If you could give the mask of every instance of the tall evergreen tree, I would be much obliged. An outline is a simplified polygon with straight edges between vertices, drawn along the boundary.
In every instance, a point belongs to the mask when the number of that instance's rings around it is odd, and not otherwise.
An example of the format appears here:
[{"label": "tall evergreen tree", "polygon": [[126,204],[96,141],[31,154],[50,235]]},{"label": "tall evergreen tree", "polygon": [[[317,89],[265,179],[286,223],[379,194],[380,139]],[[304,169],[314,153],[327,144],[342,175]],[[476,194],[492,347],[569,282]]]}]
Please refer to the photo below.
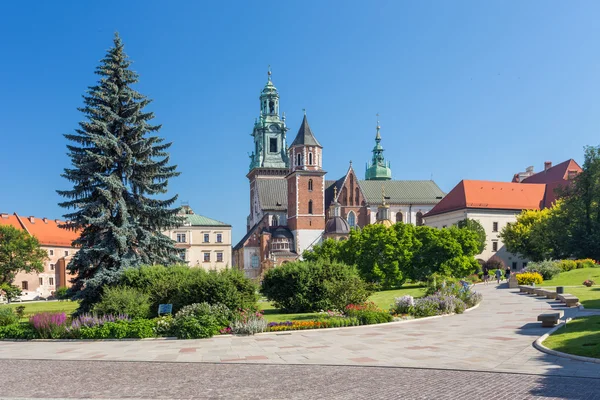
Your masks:
[{"label": "tall evergreen tree", "polygon": [[70,294],[81,301],[80,311],[87,311],[101,295],[103,286],[117,283],[122,269],[144,263],[172,264],[178,261],[173,241],[160,233],[180,223],[176,208],[171,208],[178,196],[162,199],[155,197],[167,193],[168,179],[179,175],[174,165],[169,165],[168,149],[172,144],[155,135],[162,126],[149,124],[154,117],[153,113],[143,110],[152,101],[130,87],[138,81],[138,75],[129,68],[131,63],[123,50],[123,44],[117,33],[113,45],[95,71],[101,77],[96,85],[89,88],[84,98],[84,107],[79,109],[86,117],[74,134],[64,135],[71,143],[68,148],[73,168],[66,168],[62,176],[73,183],[73,189],[57,192],[67,199],[59,205],[73,211],[64,215],[67,221],[65,228],[80,231],[81,235],[73,244],[80,248],[67,267],[75,276]]}]

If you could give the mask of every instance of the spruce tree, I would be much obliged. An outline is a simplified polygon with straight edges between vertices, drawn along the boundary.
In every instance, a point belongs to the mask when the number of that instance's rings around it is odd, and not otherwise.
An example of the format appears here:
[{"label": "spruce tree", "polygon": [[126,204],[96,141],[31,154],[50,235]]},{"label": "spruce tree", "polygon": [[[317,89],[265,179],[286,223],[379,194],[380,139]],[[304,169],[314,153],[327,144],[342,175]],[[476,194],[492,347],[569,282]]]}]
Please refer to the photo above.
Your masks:
[{"label": "spruce tree", "polygon": [[180,224],[177,208],[171,208],[178,196],[165,199],[156,198],[167,193],[168,179],[179,175],[175,165],[169,165],[169,155],[167,151],[172,144],[155,135],[162,126],[149,124],[155,116],[144,108],[152,101],[130,87],[138,81],[138,75],[130,69],[130,62],[123,50],[123,44],[117,33],[113,45],[95,71],[101,77],[96,85],[89,88],[84,98],[84,106],[78,109],[86,116],[74,133],[64,135],[72,143],[66,146],[73,165],[61,174],[73,184],[73,190],[57,191],[67,199],[59,205],[68,209],[65,228],[80,231],[81,235],[74,243],[79,249],[68,265],[69,271],[75,275],[70,294],[81,301],[80,311],[88,311],[101,295],[104,286],[116,284],[123,269],[144,264],[173,264],[179,260],[173,241],[161,233]]}]

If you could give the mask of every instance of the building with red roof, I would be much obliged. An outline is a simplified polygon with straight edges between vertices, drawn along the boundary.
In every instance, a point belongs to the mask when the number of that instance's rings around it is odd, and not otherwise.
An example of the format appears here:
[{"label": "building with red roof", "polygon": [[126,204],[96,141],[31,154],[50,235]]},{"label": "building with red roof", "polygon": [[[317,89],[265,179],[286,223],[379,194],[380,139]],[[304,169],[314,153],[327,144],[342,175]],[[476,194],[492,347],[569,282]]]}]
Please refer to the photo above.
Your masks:
[{"label": "building with red roof", "polygon": [[22,288],[21,300],[33,300],[39,298],[47,298],[58,288],[63,286],[70,287],[69,277],[66,270],[66,266],[72,256],[77,250],[71,243],[78,237],[77,232],[64,229],[60,227],[65,221],[53,220],[46,218],[37,218],[33,216],[26,217],[15,214],[0,213],[0,225],[9,225],[24,231],[38,239],[42,248],[48,252],[48,258],[44,263],[44,271],[40,273],[17,273],[13,284]]}]

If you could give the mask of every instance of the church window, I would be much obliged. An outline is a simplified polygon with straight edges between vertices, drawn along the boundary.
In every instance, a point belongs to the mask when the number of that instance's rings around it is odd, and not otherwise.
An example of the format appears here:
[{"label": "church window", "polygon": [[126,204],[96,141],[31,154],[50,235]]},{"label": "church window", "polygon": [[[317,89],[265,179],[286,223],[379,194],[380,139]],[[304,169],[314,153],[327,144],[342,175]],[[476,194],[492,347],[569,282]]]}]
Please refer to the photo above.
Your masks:
[{"label": "church window", "polygon": [[300,153],[298,153],[296,157],[297,159],[296,165],[299,166],[301,166],[302,157]]},{"label": "church window", "polygon": [[274,101],[271,100],[269,103],[269,112],[270,114],[274,114],[275,112],[275,105]]},{"label": "church window", "polygon": [[308,184],[308,190],[311,191],[313,190],[313,180],[311,179],[309,179]]},{"label": "church window", "polygon": [[422,212],[418,211],[416,215],[416,225],[418,226],[422,226],[423,224],[423,216]]},{"label": "church window", "polygon": [[348,204],[348,196],[347,189],[345,186],[342,190],[342,205],[347,206]]},{"label": "church window", "polygon": [[313,214],[313,204],[312,200],[309,200],[308,205],[308,214]]},{"label": "church window", "polygon": [[354,212],[352,211],[350,211],[348,215],[348,225],[349,223],[350,227],[354,227],[356,224],[356,217]]},{"label": "church window", "polygon": [[269,141],[270,147],[270,152],[273,153],[277,153],[278,151],[277,138],[270,138],[270,143]]},{"label": "church window", "polygon": [[276,216],[273,216],[272,222],[272,226],[278,226],[279,222],[278,221],[278,216],[274,215]]},{"label": "church window", "polygon": [[360,204],[359,199],[359,188],[356,188],[355,191],[355,200],[357,207]]},{"label": "church window", "polygon": [[402,212],[398,212],[396,215],[396,222],[403,222],[403,216]]},{"label": "church window", "polygon": [[308,160],[309,160],[308,163],[309,165],[313,165],[313,154],[311,153],[309,153]]},{"label": "church window", "polygon": [[258,268],[259,266],[259,257],[256,255],[252,255],[251,260],[251,267],[254,268]]}]

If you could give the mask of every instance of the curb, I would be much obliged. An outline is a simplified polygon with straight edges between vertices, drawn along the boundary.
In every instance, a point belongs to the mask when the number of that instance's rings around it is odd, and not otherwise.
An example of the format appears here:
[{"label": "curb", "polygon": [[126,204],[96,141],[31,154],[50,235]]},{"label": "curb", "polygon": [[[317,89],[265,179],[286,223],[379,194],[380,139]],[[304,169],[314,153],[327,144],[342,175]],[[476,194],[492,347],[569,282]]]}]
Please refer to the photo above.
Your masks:
[{"label": "curb", "polygon": [[568,318],[566,321],[559,324],[533,342],[533,347],[542,352],[548,354],[564,358],[571,359],[579,361],[600,364],[600,359],[582,356],[574,355],[550,349],[543,345],[543,342],[553,333],[559,329],[565,326],[572,318]]}]

